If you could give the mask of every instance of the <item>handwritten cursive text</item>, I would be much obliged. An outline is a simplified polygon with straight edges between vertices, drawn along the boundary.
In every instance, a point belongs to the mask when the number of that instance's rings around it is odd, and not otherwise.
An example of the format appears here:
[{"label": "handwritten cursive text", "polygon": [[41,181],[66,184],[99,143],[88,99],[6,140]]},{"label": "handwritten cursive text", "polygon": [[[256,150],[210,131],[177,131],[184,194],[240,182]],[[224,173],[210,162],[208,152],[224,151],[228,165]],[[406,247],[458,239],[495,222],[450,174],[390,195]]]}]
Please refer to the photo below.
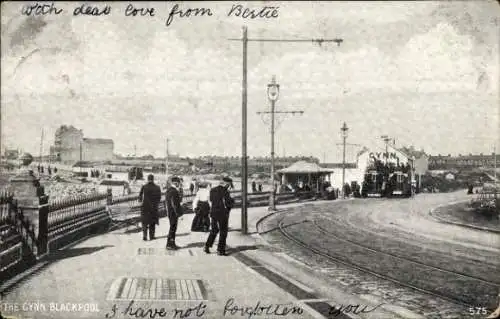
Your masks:
[{"label": "handwritten cursive text", "polygon": [[53,14],[58,15],[62,13],[63,9],[59,9],[55,6],[53,2],[49,5],[50,4],[42,4],[36,3],[32,5],[27,5],[22,7],[21,11],[23,15],[29,16],[32,15],[36,16],[41,15],[48,15]]},{"label": "handwritten cursive text", "polygon": [[136,15],[143,16],[155,16],[155,8],[136,8],[131,4],[130,4],[126,7],[125,12],[125,16],[138,16]]},{"label": "handwritten cursive text", "polygon": [[181,319],[189,317],[193,315],[197,317],[201,317],[205,314],[205,310],[207,306],[204,302],[201,302],[201,303],[194,307],[189,307],[185,309],[181,309],[175,308],[173,318],[177,318]]},{"label": "handwritten cursive text", "polygon": [[343,313],[345,314],[352,313],[357,315],[361,313],[367,313],[371,312],[375,310],[383,304],[380,304],[368,310],[366,305],[363,305],[365,306],[359,304],[353,305],[350,304],[346,305],[342,305],[342,304],[339,306],[331,306],[330,310],[329,311],[329,315],[331,315],[335,317]]},{"label": "handwritten cursive text", "polygon": [[[134,308],[134,300],[131,300],[126,308],[122,313],[123,315],[138,318],[145,318],[147,317],[152,319],[157,318],[162,318],[167,316],[168,312],[163,307],[158,309],[159,308],[146,308],[138,307]],[[117,313],[118,309],[117,304],[114,304],[111,310],[111,313],[106,313],[105,318],[114,318]]]},{"label": "handwritten cursive text", "polygon": [[194,16],[212,16],[213,14],[209,8],[189,8],[183,11],[184,10],[179,9],[179,5],[175,4],[171,10],[168,17],[166,21],[166,26],[169,26],[172,22],[175,16],[177,15],[182,18]]},{"label": "handwritten cursive text", "polygon": [[87,4],[83,4],[80,6],[75,8],[73,12],[74,17],[75,16],[82,15],[99,16],[104,15],[109,15],[111,12],[111,7],[106,5],[103,9],[98,7],[92,6]]},{"label": "handwritten cursive text", "polygon": [[286,316],[290,314],[302,314],[303,310],[301,307],[288,304],[274,304],[262,305],[259,300],[255,305],[251,306],[246,306],[234,305],[235,302],[233,298],[229,298],[226,302],[223,312],[223,316],[229,315],[233,315],[248,316],[248,319],[250,319],[254,316]]},{"label": "handwritten cursive text", "polygon": [[253,9],[245,8],[241,4],[233,5],[231,9],[226,16],[231,16],[233,15],[237,17],[248,18],[252,19],[261,18],[278,18],[278,11],[279,7],[269,6],[265,6],[259,9]]}]

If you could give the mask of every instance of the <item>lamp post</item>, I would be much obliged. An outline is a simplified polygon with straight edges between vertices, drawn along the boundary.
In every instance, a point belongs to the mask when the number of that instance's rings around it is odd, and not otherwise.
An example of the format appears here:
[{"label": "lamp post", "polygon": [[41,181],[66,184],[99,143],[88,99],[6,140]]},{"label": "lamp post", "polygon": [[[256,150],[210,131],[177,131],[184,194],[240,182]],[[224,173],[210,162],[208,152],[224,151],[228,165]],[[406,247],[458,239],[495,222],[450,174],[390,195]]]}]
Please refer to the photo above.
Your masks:
[{"label": "lamp post", "polygon": [[342,172],[342,190],[343,198],[345,198],[345,167],[346,139],[348,135],[348,130],[349,130],[345,122],[344,121],[342,128],[341,127],[341,132],[343,139],[343,153]]},{"label": "lamp post", "polygon": [[166,150],[165,167],[165,172],[166,182],[168,185],[168,181],[169,165],[169,138],[166,138]]},{"label": "lamp post", "polygon": [[413,197],[415,194],[414,189],[416,192],[416,174],[415,159],[416,159],[414,155],[412,155],[411,162],[411,167],[410,180],[411,196]]},{"label": "lamp post", "polygon": [[274,172],[275,168],[274,161],[274,137],[275,129],[274,124],[275,118],[274,113],[275,115],[275,103],[279,96],[279,86],[276,82],[275,76],[273,76],[271,83],[268,84],[267,88],[267,92],[268,98],[271,103],[271,184],[271,188],[270,205],[269,210],[275,210],[275,176]]}]

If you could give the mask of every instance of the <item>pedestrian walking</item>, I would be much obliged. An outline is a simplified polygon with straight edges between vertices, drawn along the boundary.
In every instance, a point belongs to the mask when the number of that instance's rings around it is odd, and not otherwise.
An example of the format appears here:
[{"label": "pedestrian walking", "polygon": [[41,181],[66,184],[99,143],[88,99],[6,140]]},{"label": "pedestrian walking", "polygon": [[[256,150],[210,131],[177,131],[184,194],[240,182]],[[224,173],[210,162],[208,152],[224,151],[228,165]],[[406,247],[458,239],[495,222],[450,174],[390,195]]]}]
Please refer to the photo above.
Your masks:
[{"label": "pedestrian walking", "polygon": [[208,232],[210,228],[210,216],[209,218],[210,210],[210,188],[208,187],[208,183],[199,183],[198,186],[199,188],[193,201],[193,208],[195,215],[192,222],[191,231],[196,232]]},{"label": "pedestrian walking", "polygon": [[221,183],[210,191],[210,197],[211,209],[210,213],[211,217],[211,230],[204,248],[205,253],[209,254],[217,235],[220,231],[217,251],[218,255],[226,256],[226,241],[228,230],[228,224],[230,211],[234,204],[234,201],[231,197],[228,189],[232,185],[232,181],[229,177],[224,177]]},{"label": "pedestrian walking", "polygon": [[253,181],[252,182],[251,186],[252,188],[252,192],[255,193],[257,192],[257,188],[255,180]]},{"label": "pedestrian walking", "polygon": [[154,241],[155,237],[155,227],[159,222],[158,209],[158,205],[161,199],[161,190],[159,186],[154,183],[154,177],[151,173],[148,177],[148,183],[142,186],[139,195],[139,200],[142,201],[141,218],[142,227],[143,235],[143,240],[146,241],[147,239],[148,229],[149,231],[149,239]]},{"label": "pedestrian walking", "polygon": [[166,204],[167,212],[170,224],[169,231],[167,238],[166,248],[170,250],[175,250],[179,248],[175,243],[175,239],[177,228],[178,218],[183,215],[181,204],[181,195],[179,191],[181,187],[181,180],[177,177],[172,177],[170,185],[167,189],[166,194]]},{"label": "pedestrian walking", "polygon": [[263,186],[260,182],[258,186],[258,191],[261,193],[263,190]]},{"label": "pedestrian walking", "polygon": [[194,193],[195,186],[193,182],[191,182],[190,185],[190,194],[193,195]]}]

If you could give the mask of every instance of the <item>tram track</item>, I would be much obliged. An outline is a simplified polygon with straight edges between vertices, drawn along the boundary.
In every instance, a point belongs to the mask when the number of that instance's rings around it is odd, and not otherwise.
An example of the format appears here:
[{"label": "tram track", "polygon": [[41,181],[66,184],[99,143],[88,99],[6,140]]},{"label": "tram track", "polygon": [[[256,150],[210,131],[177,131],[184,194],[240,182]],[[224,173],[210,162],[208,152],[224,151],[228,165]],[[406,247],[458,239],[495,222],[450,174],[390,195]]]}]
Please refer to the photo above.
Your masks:
[{"label": "tram track", "polygon": [[[457,278],[461,278],[461,281],[465,280],[475,283],[470,285],[478,288],[478,283],[482,288],[483,286],[486,293],[490,291],[499,291],[500,287],[500,283],[496,281],[492,278],[488,280],[462,272],[455,271],[421,262],[414,259],[370,247],[348,239],[342,238],[327,230],[320,226],[315,219],[312,223],[319,231],[328,236],[344,242],[349,243],[373,253],[391,257],[403,262],[426,268],[430,270],[446,276],[453,276]],[[454,298],[465,306],[473,306],[470,302]],[[488,299],[496,300],[497,292],[491,294],[491,298]],[[485,300],[478,300],[473,304],[476,304]],[[441,297],[445,297],[443,293]],[[450,301],[454,301],[453,299],[449,299]]]},{"label": "tram track", "polygon": [[[487,279],[472,275],[468,274],[464,272],[447,269],[417,260],[413,258],[408,257],[395,253],[389,252],[392,250],[402,250],[401,248],[397,249],[393,249],[387,248],[387,250],[382,250],[373,247],[376,245],[369,246],[364,244],[360,241],[356,241],[352,240],[347,237],[342,237],[326,229],[322,226],[318,224],[318,220],[313,220],[312,223],[320,232],[326,235],[334,238],[340,241],[346,242],[350,244],[354,245],[372,252],[381,254],[396,258],[397,259],[410,262],[412,263],[449,274],[458,275],[456,276],[467,278],[474,279],[480,282],[488,284],[492,284],[500,287],[500,281],[496,281],[497,278],[493,277]],[[439,253],[443,256],[443,252],[429,251],[428,250],[425,252],[431,253],[431,256],[435,255]],[[495,270],[495,267],[492,265],[488,265],[489,267],[488,269],[490,272]],[[446,258],[450,258],[447,255]]]},{"label": "tram track", "polygon": [[[328,266],[323,263],[326,267],[324,272],[335,277],[339,282],[348,287],[356,286],[356,290],[362,294],[370,294],[387,296],[414,311],[422,314],[429,318],[457,318],[466,317],[468,307],[487,306],[491,311],[495,305],[499,285],[495,282],[490,282],[481,278],[423,263],[368,247],[355,242],[341,238],[324,229],[318,221],[310,220],[294,221],[289,224],[285,224],[285,218],[292,217],[288,213],[285,217],[275,216],[277,220],[277,226],[267,230],[268,234],[280,235],[290,242],[322,258],[333,265],[332,271],[326,270]],[[308,240],[304,240],[304,236],[315,239],[317,244],[321,242],[329,247],[337,247],[334,251],[322,248]],[[352,256],[365,256],[365,263],[361,263]],[[444,288],[439,285],[439,281],[432,282],[433,277],[439,278],[445,284]],[[423,285],[420,279],[426,278],[432,285]],[[391,273],[390,269],[396,269],[396,277]],[[480,296],[486,297],[490,302],[485,305],[485,299]],[[357,277],[356,272],[365,274]],[[343,270],[336,265],[345,266]],[[319,231],[324,236],[318,236]]]}]

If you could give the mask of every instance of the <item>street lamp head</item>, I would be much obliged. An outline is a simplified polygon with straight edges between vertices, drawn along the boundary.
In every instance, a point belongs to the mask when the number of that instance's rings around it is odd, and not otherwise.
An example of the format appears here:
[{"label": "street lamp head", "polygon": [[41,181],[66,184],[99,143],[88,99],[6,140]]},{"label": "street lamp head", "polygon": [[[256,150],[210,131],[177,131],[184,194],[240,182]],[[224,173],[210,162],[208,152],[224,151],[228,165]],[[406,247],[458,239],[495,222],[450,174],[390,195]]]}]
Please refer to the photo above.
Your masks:
[{"label": "street lamp head", "polygon": [[342,128],[341,127],[341,132],[343,137],[347,137],[349,128],[347,126],[345,122],[344,121]]},{"label": "street lamp head", "polygon": [[267,91],[269,100],[271,101],[275,101],[278,99],[279,95],[279,84],[276,83],[276,80],[274,75],[270,84],[268,84]]}]

